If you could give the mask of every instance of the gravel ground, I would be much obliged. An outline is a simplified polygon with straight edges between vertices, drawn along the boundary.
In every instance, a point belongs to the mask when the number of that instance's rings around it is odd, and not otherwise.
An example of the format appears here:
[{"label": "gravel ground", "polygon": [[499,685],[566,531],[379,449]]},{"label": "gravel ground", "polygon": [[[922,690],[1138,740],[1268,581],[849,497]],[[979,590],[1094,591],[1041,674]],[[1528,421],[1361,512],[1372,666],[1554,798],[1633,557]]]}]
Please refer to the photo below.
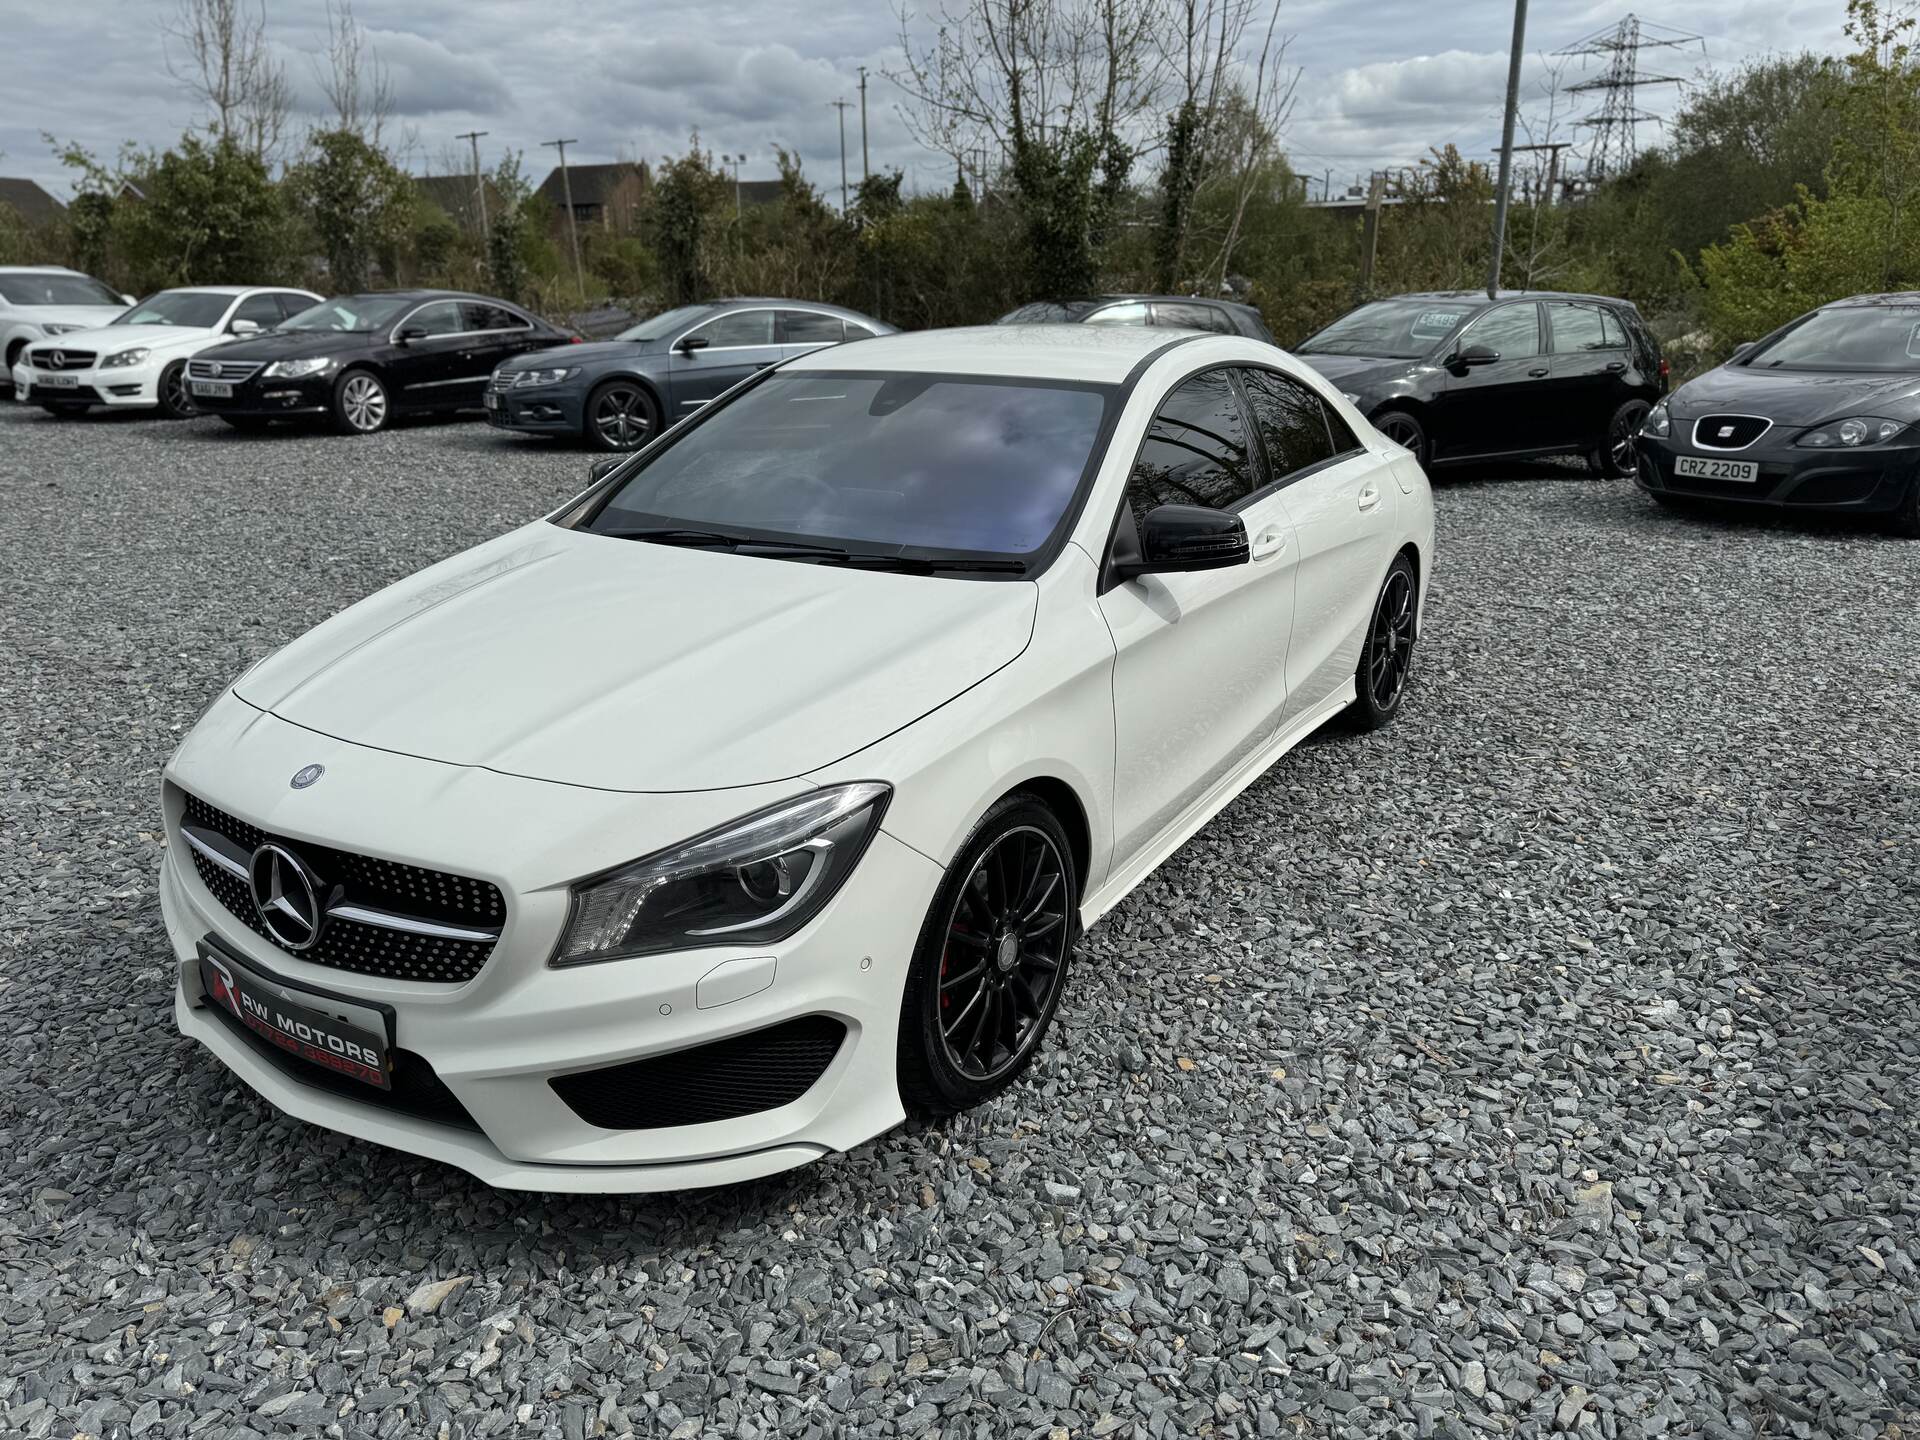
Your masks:
[{"label": "gravel ground", "polygon": [[762,1184],[682,1196],[607,1200],[496,1194],[462,1174],[285,1120],[171,1030],[167,949],[155,896],[158,767],[210,693],[257,655],[381,584],[537,513],[577,487],[585,457],[446,423],[359,441],[231,434],[215,422],[59,421],[0,411],[0,651],[9,658],[0,704],[0,1024],[0,1431],[21,1436],[1215,1435],[1912,1436],[1920,1420],[1918,909],[1920,546],[1860,533],[1670,518],[1627,489],[1556,473],[1441,488],[1443,556],[1410,713],[1379,736],[1325,736],[1284,761],[1087,938],[1054,1042],[1027,1082],[985,1109]]}]

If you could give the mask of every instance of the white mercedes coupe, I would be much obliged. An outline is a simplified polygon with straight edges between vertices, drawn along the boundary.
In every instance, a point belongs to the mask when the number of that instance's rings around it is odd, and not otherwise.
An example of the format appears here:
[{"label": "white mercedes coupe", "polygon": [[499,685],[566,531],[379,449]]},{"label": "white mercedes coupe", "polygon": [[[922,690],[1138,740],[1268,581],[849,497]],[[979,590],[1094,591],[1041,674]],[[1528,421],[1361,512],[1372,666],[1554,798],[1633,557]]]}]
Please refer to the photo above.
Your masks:
[{"label": "white mercedes coupe", "polygon": [[1012,326],[896,335],[812,353],[755,376],[603,474],[568,506],[363,600],[253,666],[196,723],[165,770],[162,905],[178,965],[176,1024],[278,1108],[318,1125],[458,1166],[495,1185],[553,1191],[645,1191],[737,1182],[860,1144],[913,1114],[949,1113],[992,1097],[1029,1065],[1064,994],[1076,938],[1300,739],[1343,712],[1361,729],[1384,725],[1403,706],[1433,557],[1434,513],[1424,473],[1308,367],[1254,339],[1127,328]]}]

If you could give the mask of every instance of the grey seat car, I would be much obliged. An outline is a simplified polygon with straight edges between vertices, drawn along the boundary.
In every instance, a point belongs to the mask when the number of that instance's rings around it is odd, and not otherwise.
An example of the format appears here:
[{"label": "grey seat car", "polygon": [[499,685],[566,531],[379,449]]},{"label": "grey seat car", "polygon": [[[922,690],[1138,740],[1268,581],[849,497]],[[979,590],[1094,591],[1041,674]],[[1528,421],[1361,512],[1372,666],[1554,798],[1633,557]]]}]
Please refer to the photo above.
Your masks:
[{"label": "grey seat car", "polygon": [[1061,301],[1038,301],[1020,306],[997,319],[996,324],[1042,324],[1065,323],[1181,328],[1240,335],[1273,344],[1274,338],[1256,307],[1233,301],[1208,297],[1137,294],[1128,293]]},{"label": "grey seat car", "polygon": [[699,408],[751,374],[811,350],[894,332],[894,327],[859,312],[815,302],[775,298],[733,298],[676,308],[648,319],[605,342],[575,345],[509,359],[494,371],[484,397],[488,419],[496,428],[584,439],[592,448],[617,452],[636,450],[667,426]]}]

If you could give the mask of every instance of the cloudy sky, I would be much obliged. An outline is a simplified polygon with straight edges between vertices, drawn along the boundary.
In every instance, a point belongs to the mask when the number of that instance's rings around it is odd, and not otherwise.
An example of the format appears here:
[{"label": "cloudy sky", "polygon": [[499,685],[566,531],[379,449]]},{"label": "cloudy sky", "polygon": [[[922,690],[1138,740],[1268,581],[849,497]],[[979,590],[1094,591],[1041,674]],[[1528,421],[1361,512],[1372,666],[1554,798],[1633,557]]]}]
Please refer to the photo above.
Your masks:
[{"label": "cloudy sky", "polygon": [[[581,162],[681,152],[693,127],[712,151],[746,154],[743,178],[773,176],[776,145],[797,151],[821,189],[837,193],[840,169],[835,98],[857,99],[857,68],[870,70],[868,118],[873,165],[904,169],[911,188],[947,187],[949,163],[917,146],[898,112],[900,94],[885,76],[900,67],[899,17],[887,0],[357,0],[356,14],[392,75],[399,124],[415,138],[407,168],[427,174],[467,164],[459,132],[484,129],[482,162],[491,166],[505,147],[525,151],[525,169],[537,183],[553,162],[542,140],[576,138],[568,157]],[[1512,11],[1507,0],[1283,0],[1281,29],[1294,35],[1289,57],[1302,71],[1288,145],[1303,173],[1333,172],[1336,190],[1367,169],[1416,163],[1428,146],[1452,142],[1474,157],[1496,146]],[[32,176],[64,199],[72,189],[42,132],[111,154],[127,138],[164,147],[196,119],[194,104],[167,72],[161,30],[174,0],[109,0],[80,23],[51,5],[8,6],[6,83],[0,105],[0,174]],[[1642,66],[1684,76],[1774,52],[1842,49],[1843,0],[1695,0],[1686,7],[1649,12],[1704,37],[1687,49],[1649,54]],[[267,0],[267,31],[307,112],[323,109],[313,67],[325,44],[325,15],[317,0]],[[1541,111],[1541,55],[1620,20],[1623,0],[1532,0],[1527,38],[1530,108]],[[1669,112],[1679,97],[1672,86],[1643,92],[1646,107]],[[850,167],[859,176],[858,109],[847,112]],[[1572,61],[1564,83],[1593,75]]]}]

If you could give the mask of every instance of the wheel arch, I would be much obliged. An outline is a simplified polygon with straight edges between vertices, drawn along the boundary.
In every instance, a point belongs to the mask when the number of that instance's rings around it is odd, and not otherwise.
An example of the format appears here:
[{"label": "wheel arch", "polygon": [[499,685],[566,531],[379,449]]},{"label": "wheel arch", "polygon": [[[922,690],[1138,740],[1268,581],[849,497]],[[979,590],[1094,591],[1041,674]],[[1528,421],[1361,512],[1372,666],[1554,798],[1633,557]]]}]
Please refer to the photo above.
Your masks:
[{"label": "wheel arch", "polygon": [[1079,900],[1084,900],[1088,892],[1091,857],[1091,827],[1085,808],[1073,787],[1066,781],[1050,775],[1035,775],[1013,786],[984,808],[990,810],[1003,799],[1022,793],[1032,795],[1054,813],[1067,833],[1078,880]]}]

